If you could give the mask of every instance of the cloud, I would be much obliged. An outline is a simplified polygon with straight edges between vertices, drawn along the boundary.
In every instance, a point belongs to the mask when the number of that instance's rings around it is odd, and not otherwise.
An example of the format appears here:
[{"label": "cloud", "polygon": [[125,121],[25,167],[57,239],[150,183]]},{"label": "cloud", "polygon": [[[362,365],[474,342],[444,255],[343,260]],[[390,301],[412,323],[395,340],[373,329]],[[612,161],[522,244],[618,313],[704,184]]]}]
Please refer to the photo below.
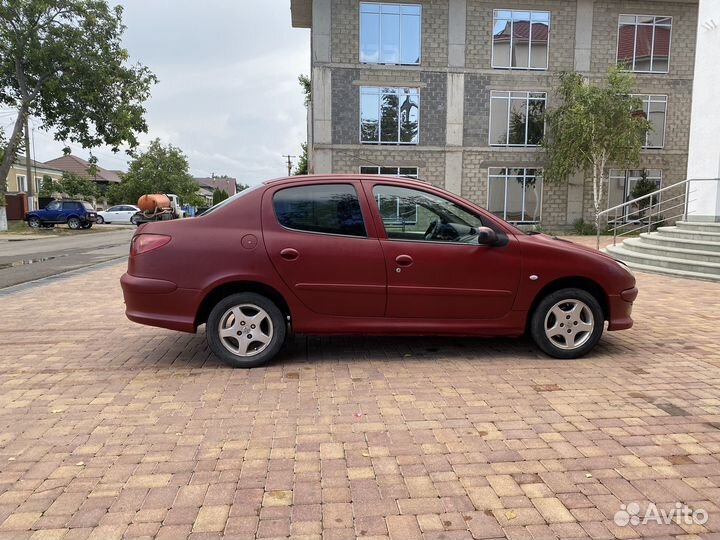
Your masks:
[{"label": "cloud", "polygon": [[[298,155],[306,138],[306,110],[303,104],[304,96],[296,77],[310,70],[309,30],[291,28],[289,0],[113,0],[124,7],[123,21],[127,27],[123,42],[133,62],[139,61],[150,68],[160,79],[146,105],[149,133],[140,138],[144,144],[157,137],[182,149],[188,157],[192,173],[202,177],[213,173],[233,176],[251,185],[287,173],[282,154]],[[60,155],[63,144],[52,141],[51,135],[36,131],[35,143],[38,160],[48,160]],[[113,155],[108,148],[92,150],[105,168],[126,168],[127,158],[124,154]],[[72,152],[87,158],[87,152],[75,147]]]}]

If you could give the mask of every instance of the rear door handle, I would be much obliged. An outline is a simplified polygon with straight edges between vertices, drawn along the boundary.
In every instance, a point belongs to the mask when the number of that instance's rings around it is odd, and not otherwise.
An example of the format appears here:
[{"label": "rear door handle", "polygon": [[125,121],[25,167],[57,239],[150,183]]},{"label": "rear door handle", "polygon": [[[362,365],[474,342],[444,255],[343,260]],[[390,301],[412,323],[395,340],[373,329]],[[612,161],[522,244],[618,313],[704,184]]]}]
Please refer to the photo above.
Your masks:
[{"label": "rear door handle", "polygon": [[400,266],[402,266],[407,267],[412,265],[414,261],[413,260],[411,256],[402,254],[396,257],[396,263]]},{"label": "rear door handle", "polygon": [[297,259],[298,259],[299,255],[298,251],[292,248],[285,248],[280,252],[280,256],[284,259],[289,261],[293,261]]}]

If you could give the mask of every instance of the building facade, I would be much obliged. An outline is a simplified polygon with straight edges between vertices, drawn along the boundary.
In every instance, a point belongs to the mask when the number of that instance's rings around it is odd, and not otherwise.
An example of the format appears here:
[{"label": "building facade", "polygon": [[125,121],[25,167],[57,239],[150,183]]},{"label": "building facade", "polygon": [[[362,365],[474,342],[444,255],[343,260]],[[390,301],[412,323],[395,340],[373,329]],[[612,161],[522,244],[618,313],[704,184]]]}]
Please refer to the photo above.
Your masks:
[{"label": "building facade", "polygon": [[417,176],[474,201],[509,221],[526,225],[539,224],[551,228],[567,227],[581,219],[592,221],[592,186],[580,173],[565,184],[542,185],[543,154],[538,144],[544,133],[543,112],[557,103],[556,90],[561,72],[574,70],[593,80],[605,79],[609,67],[620,63],[636,73],[637,91],[653,129],[649,132],[638,171],[611,170],[607,202],[611,207],[631,198],[636,183],[644,177],[663,187],[685,179],[686,175],[698,0],[410,0],[379,2],[352,0],[291,0],[293,26],[312,29],[312,99],[308,119],[310,170],[315,173],[378,173]]},{"label": "building facade", "polygon": [[[17,156],[9,171],[7,179],[7,192],[11,194],[22,193],[28,194],[29,190],[29,183],[27,175],[26,157],[22,156]],[[43,163],[31,160],[30,164],[34,182],[33,193],[37,196],[40,190],[44,176],[50,177],[55,182],[60,181],[63,171]]]}]

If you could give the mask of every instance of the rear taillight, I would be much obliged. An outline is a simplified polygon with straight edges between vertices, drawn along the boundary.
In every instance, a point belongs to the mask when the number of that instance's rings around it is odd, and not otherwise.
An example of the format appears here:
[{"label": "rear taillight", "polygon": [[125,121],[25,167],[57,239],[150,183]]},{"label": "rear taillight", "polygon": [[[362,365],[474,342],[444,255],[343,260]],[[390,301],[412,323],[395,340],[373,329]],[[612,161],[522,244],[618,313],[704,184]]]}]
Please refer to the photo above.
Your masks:
[{"label": "rear taillight", "polygon": [[130,252],[130,256],[136,256],[159,248],[169,243],[171,239],[170,236],[154,234],[136,234],[131,241]]}]

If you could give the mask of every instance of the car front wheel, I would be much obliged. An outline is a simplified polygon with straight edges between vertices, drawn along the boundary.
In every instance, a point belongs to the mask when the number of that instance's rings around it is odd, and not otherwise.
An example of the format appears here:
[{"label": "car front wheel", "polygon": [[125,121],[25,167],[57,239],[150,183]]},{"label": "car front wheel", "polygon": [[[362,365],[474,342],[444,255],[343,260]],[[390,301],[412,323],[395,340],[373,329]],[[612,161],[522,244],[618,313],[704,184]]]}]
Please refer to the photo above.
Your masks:
[{"label": "car front wheel", "polygon": [[247,293],[232,294],[216,304],[209,315],[206,327],[207,340],[211,350],[219,358],[233,367],[249,368],[262,365],[274,358],[284,343],[287,331],[287,327],[282,313],[275,303],[266,297],[255,293]]},{"label": "car front wheel", "polygon": [[81,226],[81,222],[79,218],[73,216],[68,219],[67,224],[70,229],[76,230],[80,228]]},{"label": "car front wheel", "polygon": [[589,352],[598,342],[603,332],[604,326],[603,311],[597,299],[587,291],[575,288],[567,288],[553,292],[540,301],[532,315],[530,326],[530,332],[533,339],[540,349],[547,354],[555,358],[568,359],[577,358]]}]

